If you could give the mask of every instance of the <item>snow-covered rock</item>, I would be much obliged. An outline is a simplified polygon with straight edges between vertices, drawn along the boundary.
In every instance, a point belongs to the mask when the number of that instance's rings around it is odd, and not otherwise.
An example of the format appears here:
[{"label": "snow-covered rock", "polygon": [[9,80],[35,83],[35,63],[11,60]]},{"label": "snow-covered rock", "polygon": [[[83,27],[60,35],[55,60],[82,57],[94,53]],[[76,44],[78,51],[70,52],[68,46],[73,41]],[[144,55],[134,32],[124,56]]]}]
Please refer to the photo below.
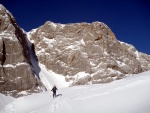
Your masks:
[{"label": "snow-covered rock", "polygon": [[34,74],[32,69],[31,68],[32,65],[30,57],[29,49],[27,41],[26,35],[22,29],[17,25],[16,21],[9,11],[8,10],[4,8],[4,6],[0,4],[0,92],[4,94],[8,95],[8,94],[13,96],[16,97],[24,95],[26,95],[19,92],[24,91],[29,92],[25,94],[29,94],[42,91],[42,88],[43,86],[38,77]]},{"label": "snow-covered rock", "polygon": [[[35,51],[38,58],[39,62],[46,66],[47,69],[52,71],[56,73],[64,75],[67,81],[72,81],[72,85],[87,84],[103,83],[110,82],[117,79],[120,79],[131,74],[135,74],[140,73],[144,71],[150,70],[150,56],[143,53],[137,51],[134,46],[118,41],[114,34],[108,26],[101,22],[86,23],[82,23],[64,24],[54,23],[48,20],[46,23],[38,28],[28,32],[28,36],[35,46]],[[90,74],[86,77],[84,77],[77,80],[75,75],[80,72],[84,72]]]}]

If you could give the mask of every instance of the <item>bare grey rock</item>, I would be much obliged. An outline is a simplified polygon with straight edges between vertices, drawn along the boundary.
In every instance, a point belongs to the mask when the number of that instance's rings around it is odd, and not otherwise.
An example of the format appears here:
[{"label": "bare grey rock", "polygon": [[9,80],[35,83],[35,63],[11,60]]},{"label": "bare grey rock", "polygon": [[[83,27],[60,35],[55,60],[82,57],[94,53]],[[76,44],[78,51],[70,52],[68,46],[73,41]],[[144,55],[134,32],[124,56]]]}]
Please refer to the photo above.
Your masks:
[{"label": "bare grey rock", "polygon": [[72,83],[73,87],[75,85],[82,85],[89,84],[87,83],[91,81],[91,76],[87,75],[89,76],[86,76],[76,81],[74,81],[73,85]]}]

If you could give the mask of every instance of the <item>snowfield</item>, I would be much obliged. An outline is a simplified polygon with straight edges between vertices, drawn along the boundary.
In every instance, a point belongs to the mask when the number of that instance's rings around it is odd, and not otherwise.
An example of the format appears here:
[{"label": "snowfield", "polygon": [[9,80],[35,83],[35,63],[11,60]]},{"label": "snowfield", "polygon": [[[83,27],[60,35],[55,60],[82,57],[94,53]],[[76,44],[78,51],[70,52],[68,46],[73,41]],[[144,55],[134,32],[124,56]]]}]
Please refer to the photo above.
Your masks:
[{"label": "snowfield", "polygon": [[0,109],[1,109],[0,113],[150,113],[150,71],[148,71],[143,73],[136,75],[131,76],[120,80],[105,84],[76,86],[65,88],[60,88],[57,93],[57,96],[54,100],[52,97],[52,92],[49,90],[45,92],[31,95],[18,98],[19,99],[13,99],[7,96],[0,95],[0,99],[2,100],[0,103]]}]

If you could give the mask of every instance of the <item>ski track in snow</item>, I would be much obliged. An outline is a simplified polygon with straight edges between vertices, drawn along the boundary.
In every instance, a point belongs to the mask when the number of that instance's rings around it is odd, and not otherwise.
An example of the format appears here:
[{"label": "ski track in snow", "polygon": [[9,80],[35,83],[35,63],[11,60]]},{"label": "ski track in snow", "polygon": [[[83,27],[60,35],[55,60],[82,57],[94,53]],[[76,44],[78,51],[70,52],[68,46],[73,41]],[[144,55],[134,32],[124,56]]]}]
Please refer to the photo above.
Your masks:
[{"label": "ski track in snow", "polygon": [[74,94],[76,95],[69,96],[71,97],[61,98],[61,96],[54,98],[52,104],[49,104],[45,106],[40,108],[35,111],[29,112],[32,113],[43,113],[41,112],[48,113],[61,113],[62,109],[62,108],[66,107],[65,111],[66,109],[66,113],[72,113],[70,107],[68,103],[69,100],[78,96],[80,95],[78,94]]}]

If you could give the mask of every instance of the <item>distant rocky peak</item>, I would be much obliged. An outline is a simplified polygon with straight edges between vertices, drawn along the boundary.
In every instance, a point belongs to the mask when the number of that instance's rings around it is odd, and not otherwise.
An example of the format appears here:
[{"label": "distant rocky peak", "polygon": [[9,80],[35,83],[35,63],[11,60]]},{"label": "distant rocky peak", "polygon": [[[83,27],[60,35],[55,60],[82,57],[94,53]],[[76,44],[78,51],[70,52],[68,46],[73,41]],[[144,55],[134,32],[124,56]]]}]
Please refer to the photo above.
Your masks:
[{"label": "distant rocky peak", "polygon": [[[98,83],[103,83],[108,82],[128,76],[130,74],[134,74],[142,72],[150,69],[149,60],[150,59],[149,55],[139,53],[134,46],[121,42],[117,39],[115,35],[107,25],[101,22],[85,23],[87,22],[78,23],[62,24],[58,23],[54,23],[48,20],[45,24],[34,30],[28,33],[30,40],[34,42],[36,55],[38,56],[39,62],[45,65],[47,69],[54,71],[56,73],[64,75],[66,77],[66,81],[73,81],[72,85],[86,84],[93,83],[93,84]],[[76,78],[80,72],[88,73],[89,76],[78,79]]]}]

